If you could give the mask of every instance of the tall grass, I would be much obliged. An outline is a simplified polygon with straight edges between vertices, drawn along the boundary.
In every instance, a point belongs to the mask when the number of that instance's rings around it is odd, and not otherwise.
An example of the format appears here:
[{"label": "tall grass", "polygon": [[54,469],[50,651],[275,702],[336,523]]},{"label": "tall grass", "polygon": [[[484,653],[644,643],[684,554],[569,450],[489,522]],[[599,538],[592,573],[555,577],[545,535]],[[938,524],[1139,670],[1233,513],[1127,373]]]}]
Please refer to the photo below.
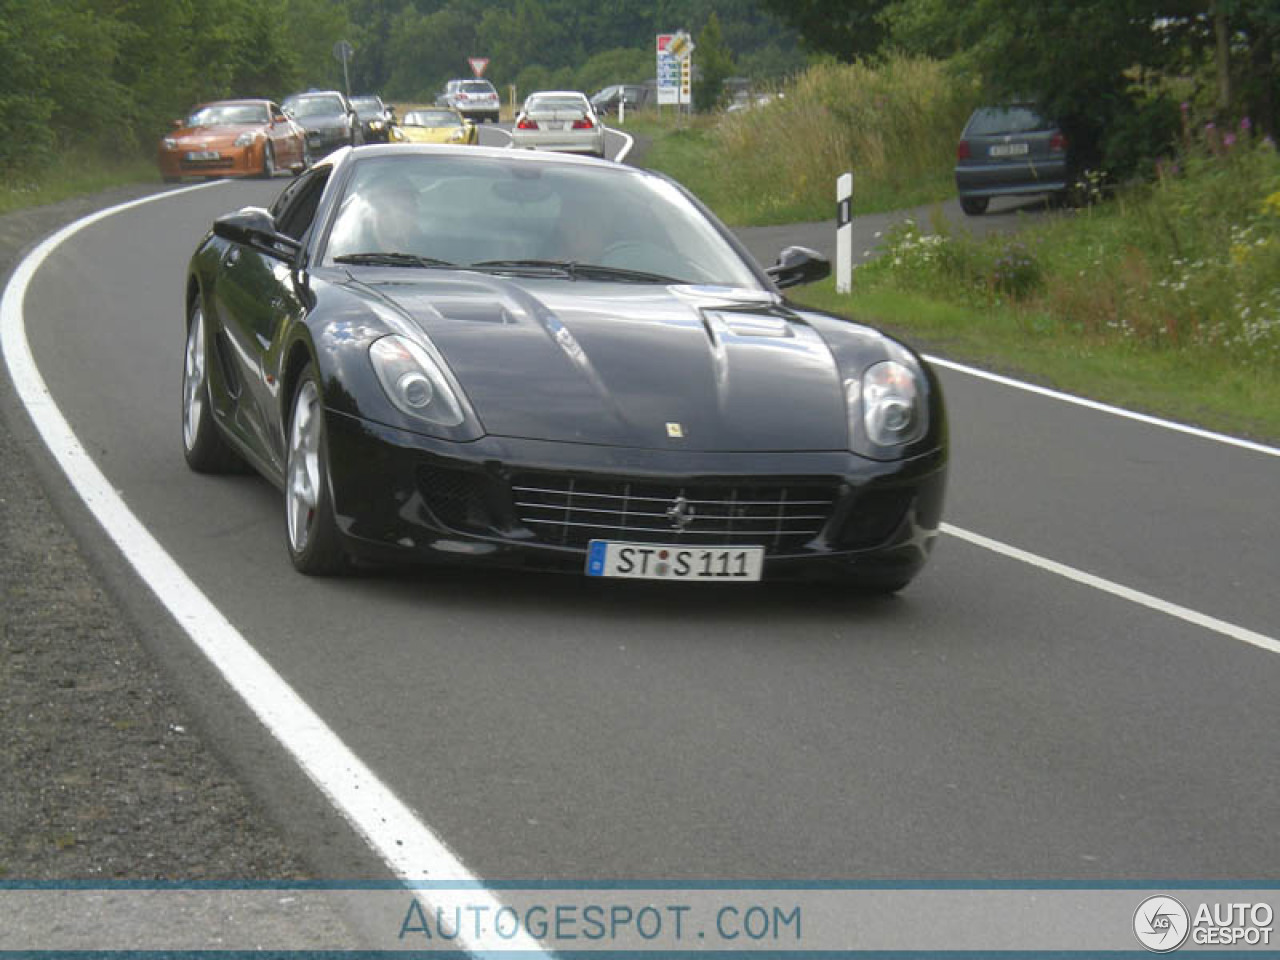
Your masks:
[{"label": "tall grass", "polygon": [[711,133],[717,171],[725,181],[723,191],[732,219],[742,222],[769,223],[830,218],[836,180],[844,172],[852,171],[855,179],[855,211],[870,212],[940,199],[952,193],[955,140],[979,97],[976,86],[939,61],[894,55],[882,62],[815,65],[780,92],[781,96],[767,106],[726,115]]},{"label": "tall grass", "polygon": [[923,293],[954,303],[1016,312],[1028,337],[1052,328],[1091,343],[1141,351],[1175,351],[1230,360],[1275,379],[1280,368],[1280,157],[1272,144],[1239,138],[1229,146],[1218,140],[1187,143],[1176,163],[1169,162],[1155,183],[1126,188],[1109,203],[1086,209],[1015,237],[991,237],[981,241],[945,231],[928,236],[914,223],[892,233],[885,257],[858,270],[860,285]]},{"label": "tall grass", "polygon": [[11,173],[0,185],[0,214],[26,208],[50,204],[76,196],[94,193],[122,185],[160,181],[158,169],[152,158],[120,156],[104,156],[99,152],[86,149],[63,151],[43,164],[21,173]]}]

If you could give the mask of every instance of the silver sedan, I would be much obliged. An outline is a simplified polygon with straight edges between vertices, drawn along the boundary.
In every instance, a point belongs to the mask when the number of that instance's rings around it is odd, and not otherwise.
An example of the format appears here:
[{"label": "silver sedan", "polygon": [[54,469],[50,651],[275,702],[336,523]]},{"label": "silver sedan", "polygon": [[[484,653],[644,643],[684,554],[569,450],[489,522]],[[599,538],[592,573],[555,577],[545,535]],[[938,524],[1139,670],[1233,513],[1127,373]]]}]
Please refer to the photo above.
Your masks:
[{"label": "silver sedan", "polygon": [[573,91],[540,91],[529,95],[516,119],[511,135],[513,147],[589,154],[599,157],[605,156],[604,127],[584,93]]}]

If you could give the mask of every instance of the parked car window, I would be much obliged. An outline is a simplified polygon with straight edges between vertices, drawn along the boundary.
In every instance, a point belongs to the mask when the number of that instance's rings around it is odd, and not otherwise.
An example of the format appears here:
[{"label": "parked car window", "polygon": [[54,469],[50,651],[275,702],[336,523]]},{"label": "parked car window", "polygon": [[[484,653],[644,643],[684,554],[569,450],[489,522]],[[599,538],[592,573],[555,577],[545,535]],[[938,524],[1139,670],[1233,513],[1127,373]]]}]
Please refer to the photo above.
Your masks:
[{"label": "parked car window", "polygon": [[986,108],[976,111],[970,121],[966,133],[971,136],[991,136],[1021,133],[1050,129],[1053,125],[1047,121],[1033,108],[1025,106],[1011,106],[998,108]]}]

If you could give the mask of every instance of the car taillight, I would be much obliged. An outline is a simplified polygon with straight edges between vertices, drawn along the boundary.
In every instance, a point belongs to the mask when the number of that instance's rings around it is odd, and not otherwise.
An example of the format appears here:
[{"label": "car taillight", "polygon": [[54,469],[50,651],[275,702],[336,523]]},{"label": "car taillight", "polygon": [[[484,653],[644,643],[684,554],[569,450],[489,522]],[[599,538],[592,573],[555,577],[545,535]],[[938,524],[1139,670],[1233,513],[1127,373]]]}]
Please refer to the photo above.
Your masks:
[{"label": "car taillight", "polygon": [[575,121],[572,126],[573,129],[593,129],[593,124],[590,118],[584,117],[579,120]]},{"label": "car taillight", "polygon": [[957,153],[957,160],[968,160],[971,156],[970,146],[967,140],[962,140],[958,142]]},{"label": "car taillight", "polygon": [[528,117],[524,117],[517,124],[517,129],[526,130],[534,130],[539,129],[537,123]]},{"label": "car taillight", "polygon": [[1059,131],[1053,134],[1050,141],[1050,150],[1056,152],[1061,152],[1066,150],[1068,144],[1067,139],[1063,133]]}]

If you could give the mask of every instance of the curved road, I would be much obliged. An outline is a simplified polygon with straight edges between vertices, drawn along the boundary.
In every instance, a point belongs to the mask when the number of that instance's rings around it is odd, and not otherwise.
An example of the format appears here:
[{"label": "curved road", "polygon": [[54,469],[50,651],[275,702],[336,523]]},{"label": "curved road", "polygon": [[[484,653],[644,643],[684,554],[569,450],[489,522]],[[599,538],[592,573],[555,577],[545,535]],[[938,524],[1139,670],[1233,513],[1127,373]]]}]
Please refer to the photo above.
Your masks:
[{"label": "curved road", "polygon": [[[773,586],[726,590],[461,571],[379,573],[326,582],[296,576],[283,549],[282,510],[275,490],[256,477],[205,478],[187,472],[178,444],[182,282],[186,258],[216,214],[272,200],[282,183],[241,182],[175,194],[107,217],[60,245],[33,278],[23,312],[34,358],[69,424],[130,509],[238,630],[347,745],[480,877],[583,879],[1276,878],[1280,861],[1276,732],[1280,727],[1279,456],[1130,420],[949,369],[942,372],[950,404],[954,456],[946,535],[924,575],[895,600],[857,600],[828,589]],[[324,805],[172,626],[160,628],[162,655],[193,672],[190,695],[223,721],[224,748],[277,808],[316,816],[311,848],[323,872],[346,877],[379,869],[345,860],[360,845],[315,811]],[[1166,612],[1098,587],[1120,586],[1179,606]],[[145,613],[156,610],[129,573],[112,574]],[[969,533],[1029,552],[1012,557]],[[1095,577],[1083,583],[1037,557]]]}]

